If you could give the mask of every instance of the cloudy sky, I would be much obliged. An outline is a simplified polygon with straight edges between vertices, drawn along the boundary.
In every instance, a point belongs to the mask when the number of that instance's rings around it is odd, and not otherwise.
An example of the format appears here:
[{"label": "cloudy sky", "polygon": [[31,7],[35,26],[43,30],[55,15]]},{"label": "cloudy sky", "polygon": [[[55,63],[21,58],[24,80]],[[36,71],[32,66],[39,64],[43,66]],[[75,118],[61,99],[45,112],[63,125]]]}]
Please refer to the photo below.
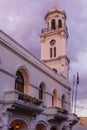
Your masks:
[{"label": "cloudy sky", "polygon": [[9,35],[18,42],[31,52],[37,57],[40,58],[40,40],[39,36],[41,29],[45,27],[44,15],[46,14],[48,10],[50,10],[55,6],[56,6],[61,10],[65,10],[65,11],[67,15],[67,19],[66,21],[68,29],[69,34],[68,45],[68,51],[69,57],[71,61],[70,66],[70,84],[72,87],[73,75],[77,76],[76,75],[78,71],[79,72],[80,82],[78,88],[78,94],[77,109],[77,113],[81,116],[87,116],[87,0],[0,0],[0,29],[2,30]]}]

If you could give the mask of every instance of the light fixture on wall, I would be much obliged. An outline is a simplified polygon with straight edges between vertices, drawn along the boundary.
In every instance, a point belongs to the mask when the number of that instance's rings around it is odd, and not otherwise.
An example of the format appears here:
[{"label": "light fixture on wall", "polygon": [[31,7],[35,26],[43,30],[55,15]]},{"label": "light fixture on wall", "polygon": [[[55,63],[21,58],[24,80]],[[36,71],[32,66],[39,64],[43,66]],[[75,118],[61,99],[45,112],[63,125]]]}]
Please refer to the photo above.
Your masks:
[{"label": "light fixture on wall", "polygon": [[19,130],[20,127],[18,123],[16,125],[16,129]]}]

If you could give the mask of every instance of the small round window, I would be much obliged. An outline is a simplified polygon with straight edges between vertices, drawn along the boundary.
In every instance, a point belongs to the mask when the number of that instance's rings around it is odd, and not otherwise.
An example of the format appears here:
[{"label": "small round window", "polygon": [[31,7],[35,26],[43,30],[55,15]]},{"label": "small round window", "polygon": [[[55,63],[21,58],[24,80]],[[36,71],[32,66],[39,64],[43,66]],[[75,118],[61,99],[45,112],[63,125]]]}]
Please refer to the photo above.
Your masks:
[{"label": "small round window", "polygon": [[56,42],[54,39],[50,41],[50,45],[54,45]]}]

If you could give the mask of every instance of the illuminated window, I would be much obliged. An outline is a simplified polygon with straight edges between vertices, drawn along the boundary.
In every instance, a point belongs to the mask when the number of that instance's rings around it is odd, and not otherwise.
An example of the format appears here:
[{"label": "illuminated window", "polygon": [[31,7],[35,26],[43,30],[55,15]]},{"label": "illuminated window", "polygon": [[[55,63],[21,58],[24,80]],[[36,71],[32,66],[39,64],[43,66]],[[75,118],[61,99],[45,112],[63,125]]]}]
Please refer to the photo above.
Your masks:
[{"label": "illuminated window", "polygon": [[52,97],[52,106],[57,106],[57,94],[56,90],[53,90]]}]

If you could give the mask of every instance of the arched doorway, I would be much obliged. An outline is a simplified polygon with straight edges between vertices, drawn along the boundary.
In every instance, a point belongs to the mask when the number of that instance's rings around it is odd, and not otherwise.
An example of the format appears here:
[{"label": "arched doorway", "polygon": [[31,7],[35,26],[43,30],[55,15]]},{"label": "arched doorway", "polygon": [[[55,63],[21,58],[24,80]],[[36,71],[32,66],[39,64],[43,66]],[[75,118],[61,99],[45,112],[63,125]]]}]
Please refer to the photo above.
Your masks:
[{"label": "arched doorway", "polygon": [[9,130],[28,130],[28,126],[27,125],[23,120],[17,119],[15,120],[10,123],[10,127]]},{"label": "arched doorway", "polygon": [[53,126],[52,126],[50,130],[57,130],[57,127]]},{"label": "arched doorway", "polygon": [[41,123],[37,125],[35,130],[46,130],[46,126],[43,124]]}]

